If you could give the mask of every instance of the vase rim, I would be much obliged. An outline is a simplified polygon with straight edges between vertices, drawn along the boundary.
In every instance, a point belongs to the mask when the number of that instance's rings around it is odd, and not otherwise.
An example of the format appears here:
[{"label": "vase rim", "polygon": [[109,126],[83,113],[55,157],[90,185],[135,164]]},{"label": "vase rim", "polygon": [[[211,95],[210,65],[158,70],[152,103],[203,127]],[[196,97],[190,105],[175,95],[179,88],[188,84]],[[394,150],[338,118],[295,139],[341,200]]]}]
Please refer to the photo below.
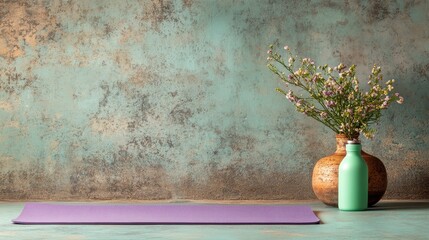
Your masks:
[{"label": "vase rim", "polygon": [[[348,139],[348,137],[344,134],[336,134],[336,138],[344,138]],[[359,134],[356,134],[354,139],[358,139],[359,138]]]}]

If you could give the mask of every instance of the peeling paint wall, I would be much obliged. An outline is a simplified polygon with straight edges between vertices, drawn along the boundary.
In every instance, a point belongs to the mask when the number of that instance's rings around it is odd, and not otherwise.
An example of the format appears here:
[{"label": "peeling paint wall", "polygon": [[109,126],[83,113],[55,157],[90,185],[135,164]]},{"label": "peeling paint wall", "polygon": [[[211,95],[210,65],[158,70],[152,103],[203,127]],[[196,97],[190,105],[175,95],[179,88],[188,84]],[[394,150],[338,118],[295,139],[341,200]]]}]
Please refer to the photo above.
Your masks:
[{"label": "peeling paint wall", "polygon": [[429,198],[429,123],[429,97],[429,1],[328,1],[186,0],[119,1],[89,0],[48,1],[0,0],[0,199],[246,199],[312,199],[311,173],[316,160],[334,152],[334,133],[294,111],[293,106],[273,90],[279,83],[266,68],[266,49],[272,42],[287,44],[299,53],[313,58],[318,62],[356,64],[361,78],[365,78],[374,62],[383,66],[385,77],[397,79],[397,89],[406,99],[404,106],[393,106],[385,112],[375,140],[364,142],[364,148],[383,160],[390,176],[386,198]]}]

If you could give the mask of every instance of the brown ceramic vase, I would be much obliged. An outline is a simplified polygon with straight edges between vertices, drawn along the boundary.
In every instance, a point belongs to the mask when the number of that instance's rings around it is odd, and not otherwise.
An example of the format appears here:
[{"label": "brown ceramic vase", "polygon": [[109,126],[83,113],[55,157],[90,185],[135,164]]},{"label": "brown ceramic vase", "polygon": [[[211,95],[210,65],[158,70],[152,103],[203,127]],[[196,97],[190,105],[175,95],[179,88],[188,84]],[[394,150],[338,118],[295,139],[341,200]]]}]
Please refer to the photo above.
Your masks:
[{"label": "brown ceramic vase", "polygon": [[[338,169],[340,163],[346,154],[345,145],[348,139],[345,135],[339,134],[336,137],[336,146],[337,148],[334,154],[320,159],[316,164],[313,171],[312,180],[312,184],[313,190],[318,199],[327,205],[334,206],[338,206]],[[368,175],[369,179],[368,186],[368,206],[372,206],[380,200],[386,191],[387,185],[387,175],[385,167],[381,160],[362,151],[362,156],[366,162],[368,167]]]}]

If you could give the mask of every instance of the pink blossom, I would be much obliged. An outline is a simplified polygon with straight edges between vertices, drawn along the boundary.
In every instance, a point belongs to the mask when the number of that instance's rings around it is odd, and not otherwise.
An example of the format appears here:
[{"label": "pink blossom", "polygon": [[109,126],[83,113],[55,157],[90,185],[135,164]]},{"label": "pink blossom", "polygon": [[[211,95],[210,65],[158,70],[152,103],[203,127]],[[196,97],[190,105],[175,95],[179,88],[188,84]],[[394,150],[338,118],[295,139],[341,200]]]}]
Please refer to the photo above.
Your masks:
[{"label": "pink blossom", "polygon": [[336,104],[334,101],[330,100],[331,101],[325,101],[325,105],[330,108],[331,108],[337,105]]},{"label": "pink blossom", "polygon": [[316,82],[318,80],[318,76],[316,75],[314,75],[312,79],[312,82]]},{"label": "pink blossom", "polygon": [[294,102],[295,100],[295,96],[294,96],[292,91],[290,89],[286,95],[286,97],[289,101]]},{"label": "pink blossom", "polygon": [[324,90],[323,89],[322,94],[328,97],[332,95],[334,93],[332,91],[328,90]]}]

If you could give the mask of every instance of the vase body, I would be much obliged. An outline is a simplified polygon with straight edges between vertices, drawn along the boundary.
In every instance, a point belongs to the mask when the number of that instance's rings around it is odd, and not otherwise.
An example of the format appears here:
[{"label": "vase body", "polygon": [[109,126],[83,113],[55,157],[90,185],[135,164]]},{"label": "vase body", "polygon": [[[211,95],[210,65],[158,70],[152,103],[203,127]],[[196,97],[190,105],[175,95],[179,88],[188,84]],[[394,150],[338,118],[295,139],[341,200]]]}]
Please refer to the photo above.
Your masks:
[{"label": "vase body", "polygon": [[346,145],[346,155],[339,165],[338,176],[338,209],[345,211],[358,211],[365,210],[368,205],[368,167],[361,155],[361,145],[358,143],[350,143]]},{"label": "vase body", "polygon": [[[345,147],[348,139],[345,135],[338,134],[336,137],[336,150],[334,154],[320,159],[316,164],[313,170],[312,183],[313,191],[319,200],[328,205],[338,207],[338,172],[339,166],[346,154],[346,149]],[[381,160],[361,150],[361,155],[368,167],[368,206],[371,206],[378,202],[383,196],[387,188],[387,175],[385,167]]]}]

